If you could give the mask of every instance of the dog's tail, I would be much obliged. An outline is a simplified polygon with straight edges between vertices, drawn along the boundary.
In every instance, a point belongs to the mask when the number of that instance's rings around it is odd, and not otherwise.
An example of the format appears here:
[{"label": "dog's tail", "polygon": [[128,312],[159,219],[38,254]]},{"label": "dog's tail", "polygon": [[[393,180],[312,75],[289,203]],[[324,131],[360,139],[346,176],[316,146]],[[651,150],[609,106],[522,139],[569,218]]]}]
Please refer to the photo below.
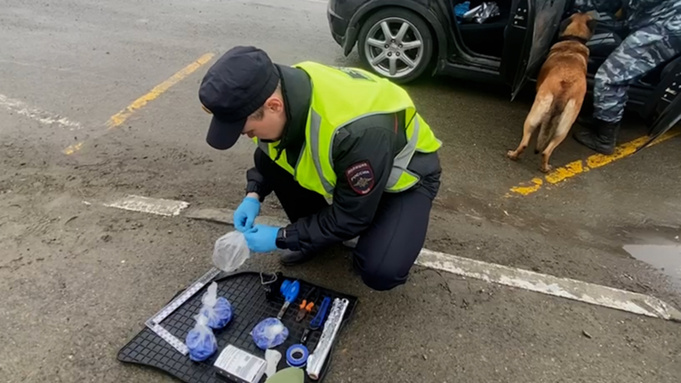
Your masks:
[{"label": "dog's tail", "polygon": [[537,154],[544,151],[551,139],[556,133],[562,115],[568,102],[568,98],[559,96],[553,102],[551,106],[550,113],[547,113],[541,123],[540,129],[537,140],[535,150],[535,154]]}]

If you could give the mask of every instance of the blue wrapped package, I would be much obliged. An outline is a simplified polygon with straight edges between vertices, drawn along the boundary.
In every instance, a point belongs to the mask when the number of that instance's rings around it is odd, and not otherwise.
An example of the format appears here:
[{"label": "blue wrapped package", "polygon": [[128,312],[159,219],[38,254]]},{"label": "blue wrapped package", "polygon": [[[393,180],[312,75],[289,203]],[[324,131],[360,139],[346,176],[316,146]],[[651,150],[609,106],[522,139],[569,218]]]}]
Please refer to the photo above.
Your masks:
[{"label": "blue wrapped package", "polygon": [[454,10],[457,21],[457,23],[461,23],[461,20],[465,14],[469,11],[470,5],[470,1],[466,1],[455,5]]},{"label": "blue wrapped package", "polygon": [[214,329],[220,329],[226,326],[232,320],[232,307],[229,301],[223,297],[217,297],[217,283],[213,282],[208,288],[206,293],[202,296],[202,306],[200,310],[200,313],[208,318],[208,326]]},{"label": "blue wrapped package", "polygon": [[278,318],[266,318],[255,326],[251,332],[254,341],[259,348],[264,350],[275,347],[282,344],[287,338],[289,334],[289,331]]},{"label": "blue wrapped package", "polygon": [[199,362],[205,360],[217,351],[217,341],[210,327],[208,327],[208,318],[203,315],[197,315],[195,327],[191,330],[189,332],[186,338],[186,345],[189,350],[189,356],[191,360]]}]

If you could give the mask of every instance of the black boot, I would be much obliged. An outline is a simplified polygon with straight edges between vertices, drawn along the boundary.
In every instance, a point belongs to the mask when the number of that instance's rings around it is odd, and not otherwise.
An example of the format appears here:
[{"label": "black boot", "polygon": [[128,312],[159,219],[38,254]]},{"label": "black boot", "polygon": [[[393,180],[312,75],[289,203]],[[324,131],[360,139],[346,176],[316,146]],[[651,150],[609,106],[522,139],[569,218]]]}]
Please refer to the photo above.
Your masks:
[{"label": "black boot", "polygon": [[613,153],[616,143],[616,139],[619,132],[620,124],[618,123],[610,123],[596,119],[584,122],[583,126],[588,129],[574,134],[575,140],[581,144],[599,153],[609,155]]},{"label": "black boot", "polygon": [[595,132],[598,126],[599,121],[590,116],[586,115],[579,115],[576,122],[579,125],[587,130]]},{"label": "black boot", "polygon": [[304,263],[314,258],[314,254],[305,254],[301,251],[297,251],[285,250],[280,256],[280,263],[285,266],[292,266]]}]

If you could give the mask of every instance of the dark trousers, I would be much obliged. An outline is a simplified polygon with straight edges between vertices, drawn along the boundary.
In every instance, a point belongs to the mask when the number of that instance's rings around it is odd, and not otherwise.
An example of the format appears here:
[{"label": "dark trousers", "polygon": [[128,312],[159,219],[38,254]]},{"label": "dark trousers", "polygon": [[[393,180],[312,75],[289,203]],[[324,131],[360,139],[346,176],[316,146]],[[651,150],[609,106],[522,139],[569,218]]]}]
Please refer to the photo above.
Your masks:
[{"label": "dark trousers", "polygon": [[[400,193],[384,193],[373,221],[368,228],[361,234],[353,255],[354,267],[360,274],[365,284],[374,290],[388,290],[405,283],[409,272],[424,244],[432,205],[432,196],[420,187]],[[301,218],[314,214],[328,205],[324,197],[301,186],[295,181],[292,175],[277,165],[260,150],[255,150],[255,166],[266,180],[274,185],[274,191],[290,221],[294,222]]]}]

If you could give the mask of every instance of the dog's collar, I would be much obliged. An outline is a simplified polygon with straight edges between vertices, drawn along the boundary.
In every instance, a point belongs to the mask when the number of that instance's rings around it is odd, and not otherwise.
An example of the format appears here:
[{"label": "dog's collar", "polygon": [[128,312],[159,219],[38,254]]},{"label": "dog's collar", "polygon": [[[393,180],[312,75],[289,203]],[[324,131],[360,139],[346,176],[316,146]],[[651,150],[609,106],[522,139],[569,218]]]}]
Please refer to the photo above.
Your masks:
[{"label": "dog's collar", "polygon": [[579,42],[584,45],[586,45],[588,41],[587,39],[581,37],[575,36],[563,36],[558,39],[559,42],[566,41],[575,41]]}]

